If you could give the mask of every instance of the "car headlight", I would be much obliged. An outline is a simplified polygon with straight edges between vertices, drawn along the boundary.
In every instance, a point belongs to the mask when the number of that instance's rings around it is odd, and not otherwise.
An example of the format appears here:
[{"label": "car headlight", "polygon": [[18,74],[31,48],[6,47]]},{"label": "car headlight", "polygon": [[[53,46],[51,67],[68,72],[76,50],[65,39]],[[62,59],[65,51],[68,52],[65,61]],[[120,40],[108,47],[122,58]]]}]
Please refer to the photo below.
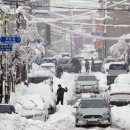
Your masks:
[{"label": "car headlight", "polygon": [[76,88],[80,88],[82,86],[78,85],[77,84]]},{"label": "car headlight", "polygon": [[94,85],[95,88],[98,88],[98,85]]},{"label": "car headlight", "polygon": [[108,118],[109,117],[109,113],[104,113],[103,116],[104,118]]}]

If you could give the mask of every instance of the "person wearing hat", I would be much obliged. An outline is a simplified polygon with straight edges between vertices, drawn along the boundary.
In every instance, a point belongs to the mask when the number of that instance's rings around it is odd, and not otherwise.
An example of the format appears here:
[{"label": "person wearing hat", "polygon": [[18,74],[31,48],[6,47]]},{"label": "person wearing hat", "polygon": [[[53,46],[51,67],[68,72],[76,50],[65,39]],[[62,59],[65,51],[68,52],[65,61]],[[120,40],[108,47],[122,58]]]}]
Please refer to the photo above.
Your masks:
[{"label": "person wearing hat", "polygon": [[59,83],[57,91],[57,100],[56,105],[60,104],[59,103],[60,101],[63,106],[64,95],[64,92],[67,92],[68,90],[66,86],[66,88],[62,88],[62,87]]}]

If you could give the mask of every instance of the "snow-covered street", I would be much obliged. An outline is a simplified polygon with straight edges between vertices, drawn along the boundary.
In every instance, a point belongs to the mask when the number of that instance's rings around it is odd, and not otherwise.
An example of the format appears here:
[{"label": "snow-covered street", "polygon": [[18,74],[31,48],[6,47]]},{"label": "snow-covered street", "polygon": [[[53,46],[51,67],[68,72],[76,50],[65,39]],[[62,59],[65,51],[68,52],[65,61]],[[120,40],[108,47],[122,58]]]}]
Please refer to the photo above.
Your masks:
[{"label": "snow-covered street", "polygon": [[87,130],[130,130],[130,0],[0,0],[0,130]]},{"label": "snow-covered street", "polygon": [[[65,94],[65,102],[63,106],[59,104],[59,105],[56,106],[57,109],[55,113],[49,116],[49,119],[45,122],[38,120],[27,119],[16,114],[8,115],[9,114],[4,115],[0,115],[0,130],[24,130],[30,130],[28,129],[37,130],[83,130],[87,128],[80,127],[81,128],[75,128],[75,119],[74,114],[76,110],[73,106],[69,105],[67,105],[67,101],[69,102],[70,99],[76,99],[74,91],[75,87],[74,81],[76,76],[75,74],[70,74],[65,72],[62,77],[61,79],[54,78],[54,93],[56,92],[57,86],[59,83],[64,87],[66,87],[67,86],[69,91],[66,93]],[[89,127],[86,129],[93,130],[129,130],[130,128],[130,115],[129,117],[130,110],[130,106],[128,105],[129,106],[119,107],[112,107],[112,127],[101,127],[93,126]],[[15,96],[12,93],[12,98],[17,98],[17,94],[21,95],[25,93],[28,88],[24,88],[26,87],[22,84],[17,86],[17,90]],[[99,72],[98,72],[94,74],[97,75],[100,79],[100,87],[105,86],[104,81],[104,79],[105,75]],[[13,100],[12,100],[13,102],[15,101]]]}]

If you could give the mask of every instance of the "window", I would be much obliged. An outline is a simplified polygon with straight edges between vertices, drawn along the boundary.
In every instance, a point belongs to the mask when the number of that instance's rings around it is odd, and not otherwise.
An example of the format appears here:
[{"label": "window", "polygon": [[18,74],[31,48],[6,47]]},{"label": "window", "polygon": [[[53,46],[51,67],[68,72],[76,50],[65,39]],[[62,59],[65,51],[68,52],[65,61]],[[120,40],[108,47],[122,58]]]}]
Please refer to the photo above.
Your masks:
[{"label": "window", "polygon": [[94,76],[79,76],[78,79],[78,81],[96,81],[96,77]]},{"label": "window", "polygon": [[28,79],[28,83],[39,83],[44,81],[50,78],[51,77],[29,77]]},{"label": "window", "polygon": [[127,70],[127,66],[123,64],[111,64],[109,68],[111,70]]},{"label": "window", "polygon": [[107,102],[106,104],[105,100],[82,100],[80,106],[82,108],[103,108],[107,107]]}]

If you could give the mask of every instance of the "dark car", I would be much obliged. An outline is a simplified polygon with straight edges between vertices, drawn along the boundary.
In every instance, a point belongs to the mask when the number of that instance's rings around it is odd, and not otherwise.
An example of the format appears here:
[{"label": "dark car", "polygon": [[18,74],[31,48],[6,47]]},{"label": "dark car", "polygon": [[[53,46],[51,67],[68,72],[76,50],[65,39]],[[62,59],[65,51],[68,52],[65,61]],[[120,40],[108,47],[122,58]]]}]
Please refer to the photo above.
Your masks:
[{"label": "dark car", "polygon": [[6,113],[10,114],[15,113],[15,109],[13,105],[4,104],[0,104],[0,112],[1,114]]}]

